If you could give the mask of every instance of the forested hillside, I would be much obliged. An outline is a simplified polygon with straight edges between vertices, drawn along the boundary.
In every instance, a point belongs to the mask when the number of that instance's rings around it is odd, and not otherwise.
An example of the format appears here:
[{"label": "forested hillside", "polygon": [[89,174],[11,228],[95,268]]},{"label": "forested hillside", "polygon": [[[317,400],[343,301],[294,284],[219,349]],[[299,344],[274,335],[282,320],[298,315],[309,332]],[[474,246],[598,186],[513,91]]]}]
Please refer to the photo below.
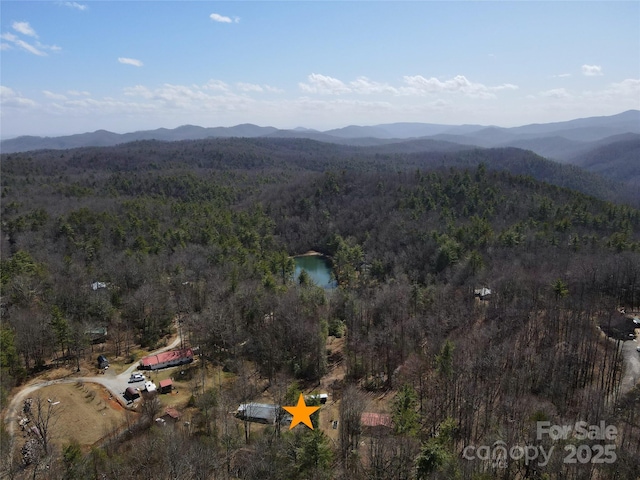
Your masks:
[{"label": "forested hillside", "polygon": [[[82,450],[70,439],[59,449],[46,452],[47,473],[23,464],[3,448],[3,467],[8,474],[21,478],[411,479],[635,479],[640,468],[640,390],[619,387],[627,370],[619,342],[601,331],[620,321],[619,309],[640,311],[640,211],[632,206],[639,198],[579,168],[559,165],[517,148],[449,150],[441,144],[426,152],[350,147],[297,139],[257,138],[174,142],[143,141],[118,146],[2,155],[1,400],[4,409],[23,383],[56,365],[73,371],[96,356],[85,332],[96,325],[108,327],[107,353],[130,363],[138,350],[159,347],[179,324],[190,346],[197,349],[197,369],[223,368],[227,376],[210,390],[194,387],[188,406],[193,420],[187,429],[158,429],[144,411],[136,425],[113,431],[98,444]],[[615,462],[565,462],[565,443],[558,443],[549,463],[464,458],[465,447],[496,444],[553,447],[552,439],[536,437],[536,421],[559,425],[607,423],[616,426]],[[323,429],[269,427],[251,430],[228,414],[239,404],[268,396],[290,401],[299,390],[316,388],[339,363],[345,374],[331,383],[337,408],[336,439]],[[338,288],[325,291],[304,277],[293,278],[293,256],[312,249],[329,257]],[[369,432],[359,422],[368,399],[385,397],[393,428]],[[476,298],[473,291],[484,286],[492,291],[486,300]],[[344,339],[344,350],[330,355],[330,343]],[[93,282],[102,282],[109,288],[91,289]],[[3,429],[2,445],[9,443],[9,433]]]},{"label": "forested hillside", "polygon": [[635,188],[640,188],[640,135],[626,135],[618,141],[596,148],[584,154],[575,156],[570,162],[592,172],[598,173],[618,181],[623,180]]}]

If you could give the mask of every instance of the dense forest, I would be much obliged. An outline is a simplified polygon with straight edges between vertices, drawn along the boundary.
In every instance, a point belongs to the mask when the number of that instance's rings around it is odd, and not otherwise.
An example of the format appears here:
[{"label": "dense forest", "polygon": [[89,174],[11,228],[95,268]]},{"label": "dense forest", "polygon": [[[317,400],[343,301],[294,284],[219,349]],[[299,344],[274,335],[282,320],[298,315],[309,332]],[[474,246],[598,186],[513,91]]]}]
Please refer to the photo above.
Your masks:
[{"label": "dense forest", "polygon": [[[194,392],[189,405],[197,419],[191,431],[159,429],[143,413],[134,428],[116,430],[88,451],[70,439],[59,448],[45,447],[40,461],[26,465],[10,448],[10,434],[2,424],[3,468],[8,478],[335,479],[636,479],[640,468],[640,390],[620,388],[627,368],[621,346],[629,331],[618,331],[622,309],[640,311],[640,198],[634,193],[575,167],[561,165],[516,148],[389,152],[296,139],[230,139],[172,142],[142,141],[112,147],[2,154],[2,238],[0,364],[2,369],[0,403],[5,410],[16,388],[55,365],[74,370],[95,356],[86,332],[97,325],[109,328],[108,355],[133,360],[135,351],[160,346],[179,324],[190,346],[197,347],[198,369],[221,367],[230,376],[226,386]],[[227,412],[266,393],[285,402],[318,384],[338,361],[346,374],[333,383],[333,397],[341,399],[336,442],[323,429],[248,428]],[[615,462],[566,462],[567,439],[545,465],[520,458],[466,458],[464,447],[503,444],[551,448],[553,439],[536,436],[536,421],[553,425],[604,424],[616,426]],[[329,257],[338,287],[329,291],[316,286],[305,274],[295,279],[293,257],[312,249]],[[366,433],[359,420],[371,397],[388,396],[393,428]],[[345,339],[339,358],[329,354],[329,339]],[[492,289],[487,301],[473,295],[480,286]],[[109,287],[95,291],[89,286],[98,280]],[[592,439],[593,452],[604,443]]]}]

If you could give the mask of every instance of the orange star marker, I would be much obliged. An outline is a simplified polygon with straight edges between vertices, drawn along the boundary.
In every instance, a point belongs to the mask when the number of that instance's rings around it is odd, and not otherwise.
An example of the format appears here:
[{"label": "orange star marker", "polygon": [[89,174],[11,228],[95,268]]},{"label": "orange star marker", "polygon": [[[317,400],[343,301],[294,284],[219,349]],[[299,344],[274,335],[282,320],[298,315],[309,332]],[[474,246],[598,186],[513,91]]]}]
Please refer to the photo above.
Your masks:
[{"label": "orange star marker", "polygon": [[320,408],[319,406],[307,406],[305,402],[302,394],[301,393],[298,402],[296,406],[289,407],[283,406],[286,411],[293,415],[293,418],[289,429],[291,429],[299,423],[303,423],[311,429],[313,430],[313,425],[309,416]]}]

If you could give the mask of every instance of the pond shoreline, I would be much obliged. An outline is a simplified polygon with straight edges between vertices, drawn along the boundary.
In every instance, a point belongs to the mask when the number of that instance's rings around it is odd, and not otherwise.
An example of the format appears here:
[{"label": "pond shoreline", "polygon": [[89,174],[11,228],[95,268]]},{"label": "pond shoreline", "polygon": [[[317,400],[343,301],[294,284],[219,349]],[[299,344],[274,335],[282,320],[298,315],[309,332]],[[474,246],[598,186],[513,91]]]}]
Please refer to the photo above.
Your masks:
[{"label": "pond shoreline", "polygon": [[322,256],[324,257],[325,255],[316,251],[312,250],[310,250],[302,254],[292,256],[295,257],[293,258],[297,257],[316,256]]},{"label": "pond shoreline", "polygon": [[331,259],[320,253],[311,250],[302,255],[298,255],[292,258],[295,263],[294,278],[298,279],[301,273],[305,271],[314,284],[326,289],[331,289],[337,286],[333,280],[332,265]]}]

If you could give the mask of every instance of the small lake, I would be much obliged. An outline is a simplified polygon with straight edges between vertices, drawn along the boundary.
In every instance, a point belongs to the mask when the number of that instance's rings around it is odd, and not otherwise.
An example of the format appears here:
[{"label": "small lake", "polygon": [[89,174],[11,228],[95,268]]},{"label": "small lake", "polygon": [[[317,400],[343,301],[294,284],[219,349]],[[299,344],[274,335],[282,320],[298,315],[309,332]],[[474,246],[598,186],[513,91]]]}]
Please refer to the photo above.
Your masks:
[{"label": "small lake", "polygon": [[329,261],[326,257],[319,255],[306,255],[304,256],[298,256],[294,257],[295,267],[294,279],[297,280],[302,270],[305,270],[309,275],[316,285],[326,289],[331,289],[336,287],[336,283],[331,276],[331,269]]}]

